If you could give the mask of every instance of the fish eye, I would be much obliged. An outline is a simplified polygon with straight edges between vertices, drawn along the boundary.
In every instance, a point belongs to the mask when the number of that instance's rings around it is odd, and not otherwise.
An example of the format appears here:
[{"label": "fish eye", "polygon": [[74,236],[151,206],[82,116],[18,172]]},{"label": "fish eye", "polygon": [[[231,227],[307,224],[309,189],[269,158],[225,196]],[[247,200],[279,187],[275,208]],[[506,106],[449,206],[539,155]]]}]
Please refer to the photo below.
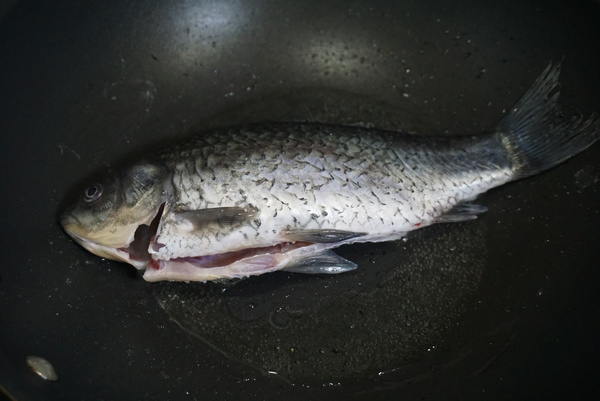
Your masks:
[{"label": "fish eye", "polygon": [[100,184],[96,183],[87,188],[84,192],[84,201],[88,203],[94,202],[95,201],[101,197],[103,190],[103,186]]}]

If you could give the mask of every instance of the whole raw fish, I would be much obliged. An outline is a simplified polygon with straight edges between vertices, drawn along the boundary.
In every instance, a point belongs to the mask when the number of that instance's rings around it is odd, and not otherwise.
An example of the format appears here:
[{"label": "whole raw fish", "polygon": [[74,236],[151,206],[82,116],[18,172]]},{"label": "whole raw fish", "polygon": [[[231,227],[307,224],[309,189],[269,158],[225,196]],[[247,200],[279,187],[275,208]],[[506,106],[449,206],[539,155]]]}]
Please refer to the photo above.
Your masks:
[{"label": "whole raw fish", "polygon": [[149,281],[169,280],[198,281],[250,276],[280,270],[310,273],[341,273],[356,268],[355,264],[336,255],[331,249],[344,244],[396,240],[412,230],[440,222],[452,222],[473,219],[486,208],[471,203],[478,195],[500,185],[549,169],[589,147],[600,137],[600,125],[597,117],[562,119],[557,106],[559,66],[549,65],[525,95],[493,131],[476,136],[448,138],[419,136],[355,127],[317,124],[277,123],[236,127],[204,133],[135,164],[102,182],[89,186],[75,204],[60,218],[63,228],[80,245],[99,256],[127,262],[139,269],[145,269],[144,278]]}]

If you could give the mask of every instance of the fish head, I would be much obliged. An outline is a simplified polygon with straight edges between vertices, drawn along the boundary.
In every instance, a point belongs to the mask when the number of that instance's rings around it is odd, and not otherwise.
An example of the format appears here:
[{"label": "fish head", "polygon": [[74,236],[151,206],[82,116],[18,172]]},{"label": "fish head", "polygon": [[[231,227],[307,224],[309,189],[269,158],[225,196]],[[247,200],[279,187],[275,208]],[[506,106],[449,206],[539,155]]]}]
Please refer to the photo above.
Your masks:
[{"label": "fish head", "polygon": [[150,258],[143,254],[130,252],[130,247],[139,235],[139,229],[151,225],[154,220],[158,221],[163,209],[165,194],[166,170],[162,165],[144,162],[132,166],[99,182],[92,184],[85,189],[74,204],[67,208],[60,218],[60,223],[67,234],[83,247],[97,256],[129,263],[139,269],[146,267]]}]

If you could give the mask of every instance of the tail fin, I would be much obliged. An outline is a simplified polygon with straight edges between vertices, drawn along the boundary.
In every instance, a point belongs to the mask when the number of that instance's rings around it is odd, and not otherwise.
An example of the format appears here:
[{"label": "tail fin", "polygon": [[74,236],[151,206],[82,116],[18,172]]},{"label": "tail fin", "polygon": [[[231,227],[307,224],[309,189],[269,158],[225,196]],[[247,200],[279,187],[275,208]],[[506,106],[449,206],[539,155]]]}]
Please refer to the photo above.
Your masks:
[{"label": "tail fin", "polygon": [[600,138],[600,119],[594,114],[588,118],[576,117],[566,120],[560,117],[560,110],[557,102],[559,95],[559,81],[560,65],[554,65],[550,63],[527,92],[511,110],[509,114],[498,124],[497,130],[506,149],[516,166],[516,178],[520,178],[530,176],[551,168],[585,150]]}]

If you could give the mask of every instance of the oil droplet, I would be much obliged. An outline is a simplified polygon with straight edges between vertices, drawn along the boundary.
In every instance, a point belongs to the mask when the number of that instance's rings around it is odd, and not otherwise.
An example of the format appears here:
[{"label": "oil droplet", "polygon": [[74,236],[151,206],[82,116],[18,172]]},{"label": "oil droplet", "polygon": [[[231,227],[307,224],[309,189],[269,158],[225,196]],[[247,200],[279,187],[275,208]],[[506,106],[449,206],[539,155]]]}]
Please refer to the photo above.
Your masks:
[{"label": "oil droplet", "polygon": [[27,363],[32,370],[41,377],[46,380],[51,381],[58,381],[58,376],[56,372],[51,363],[47,360],[43,358],[38,356],[29,355],[25,357]]}]

